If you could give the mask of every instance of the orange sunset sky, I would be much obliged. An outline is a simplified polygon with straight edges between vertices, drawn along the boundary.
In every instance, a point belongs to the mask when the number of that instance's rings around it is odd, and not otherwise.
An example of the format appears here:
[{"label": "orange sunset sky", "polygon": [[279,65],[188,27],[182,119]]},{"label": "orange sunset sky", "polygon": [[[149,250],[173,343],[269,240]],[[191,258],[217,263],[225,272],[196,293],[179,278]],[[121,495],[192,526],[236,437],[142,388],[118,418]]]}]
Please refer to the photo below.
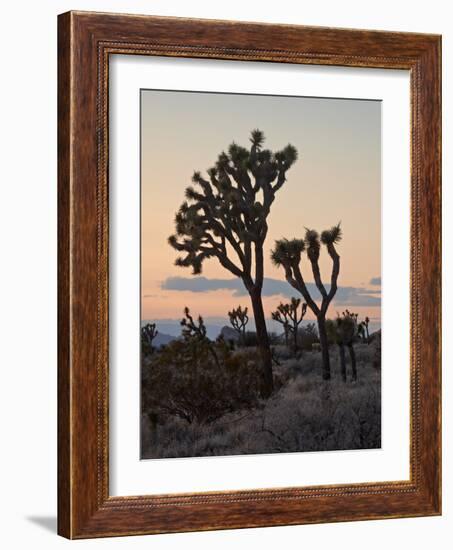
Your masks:
[{"label": "orange sunset sky", "polygon": [[[238,304],[249,305],[248,295],[241,292],[241,284],[213,258],[205,262],[201,279],[196,280],[191,271],[174,265],[178,253],[168,245],[167,239],[174,231],[174,216],[184,198],[184,190],[191,182],[192,171],[199,170],[206,177],[206,169],[213,165],[219,153],[232,142],[249,147],[250,130],[260,128],[266,136],[265,146],[276,152],[290,142],[298,149],[299,159],[287,173],[287,182],[277,194],[268,220],[269,231],[265,247],[265,277],[272,280],[265,284],[264,306],[267,318],[279,303],[297,292],[284,289],[284,272],[270,263],[270,251],[276,239],[302,237],[306,226],[321,231],[342,220],[343,238],[337,249],[342,259],[338,294],[327,315],[332,317],[346,308],[370,317],[376,327],[380,324],[381,226],[381,103],[376,101],[141,90],[141,101],[142,285],[142,319],[155,321],[181,318],[185,305],[195,314],[227,321],[227,311]],[[320,261],[324,282],[329,283],[331,262],[323,248]],[[306,280],[313,282],[306,258],[301,267]],[[305,319],[314,319],[309,310]]]}]

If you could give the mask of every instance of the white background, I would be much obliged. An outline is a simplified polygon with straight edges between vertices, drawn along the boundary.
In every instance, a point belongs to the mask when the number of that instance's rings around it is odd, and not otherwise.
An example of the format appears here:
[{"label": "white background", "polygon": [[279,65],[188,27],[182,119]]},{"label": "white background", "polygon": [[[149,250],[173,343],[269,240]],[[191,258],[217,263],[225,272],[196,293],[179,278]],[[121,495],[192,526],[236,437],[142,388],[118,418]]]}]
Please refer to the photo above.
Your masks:
[{"label": "white background", "polygon": [[[403,544],[413,549],[450,548],[453,513],[452,435],[453,387],[451,340],[446,332],[444,340],[444,513],[442,517],[247,530],[73,542],[55,536],[56,496],[56,117],[56,14],[69,9],[80,9],[319,25],[443,33],[444,96],[444,152],[452,150],[451,98],[453,94],[453,25],[448,1],[400,2],[382,0],[378,4],[351,0],[315,2],[285,0],[265,3],[261,1],[209,3],[200,0],[184,1],[44,1],[38,2],[13,2],[2,4],[0,115],[1,148],[0,177],[2,196],[0,201],[1,255],[0,345],[2,377],[0,388],[1,449],[0,492],[1,541],[4,548],[11,549],[32,547],[49,549],[72,545],[85,548],[101,547],[128,548],[204,548],[299,547],[366,549],[393,548]],[[444,211],[444,281],[452,280],[451,234],[453,227],[452,216]],[[444,205],[451,210],[452,163],[444,153]],[[444,327],[453,326],[451,285],[444,284]]]},{"label": "white background", "polygon": [[[113,56],[110,69],[110,186],[109,190],[111,234],[110,240],[110,495],[129,495],[281,487],[409,479],[409,329],[409,314],[410,138],[409,71],[391,71],[380,69],[333,68],[279,64],[238,63],[231,61]],[[382,214],[385,220],[382,227],[382,262],[383,292],[382,315],[383,336],[382,349],[382,449],[315,453],[292,453],[243,456],[148,460],[139,461],[140,394],[138,325],[140,317],[140,151],[139,106],[140,88],[156,89],[183,89],[231,92],[324,96],[382,100]]]}]

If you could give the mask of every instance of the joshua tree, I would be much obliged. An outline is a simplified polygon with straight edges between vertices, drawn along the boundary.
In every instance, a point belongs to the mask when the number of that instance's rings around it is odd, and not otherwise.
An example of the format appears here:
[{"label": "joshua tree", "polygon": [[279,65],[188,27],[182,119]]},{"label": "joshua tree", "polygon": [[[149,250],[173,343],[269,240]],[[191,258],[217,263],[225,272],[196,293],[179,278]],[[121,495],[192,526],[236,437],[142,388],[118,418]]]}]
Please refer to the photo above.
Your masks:
[{"label": "joshua tree", "polygon": [[271,316],[273,320],[281,324],[282,324],[284,330],[285,342],[286,347],[290,346],[289,345],[290,319],[289,321],[289,304],[280,303],[276,311],[272,312]]},{"label": "joshua tree", "polygon": [[243,345],[245,341],[245,334],[246,326],[249,320],[248,314],[248,309],[246,306],[243,310],[240,304],[235,310],[234,308],[228,312],[230,322],[234,329],[238,332],[239,339]]},{"label": "joshua tree", "polygon": [[154,350],[153,344],[152,346],[153,341],[158,334],[158,330],[156,328],[156,323],[149,323],[141,328],[141,336],[143,351],[152,354]]},{"label": "joshua tree", "polygon": [[307,308],[307,304],[303,302],[299,316],[298,308],[301,303],[301,299],[292,297],[291,302],[286,304],[280,303],[275,312],[272,312],[272,319],[282,324],[285,331],[285,342],[288,347],[288,333],[291,332],[293,337],[293,348],[295,354],[298,348],[297,344],[298,328],[305,315]]},{"label": "joshua tree", "polygon": [[207,170],[208,179],[203,178],[200,172],[193,173],[192,181],[198,186],[186,188],[186,197],[175,217],[176,233],[169,238],[169,244],[184,255],[177,258],[176,265],[183,267],[191,267],[194,274],[201,274],[204,260],[214,257],[226,269],[241,279],[250,296],[252,305],[263,372],[263,396],[269,396],[273,391],[272,359],[261,294],[264,276],[263,247],[268,231],[267,219],[276,194],[286,181],[286,174],[297,158],[297,151],[291,144],[275,153],[263,148],[264,135],[259,129],[251,132],[251,146],[249,150],[232,142],[227,151],[220,154],[214,166]]},{"label": "joshua tree", "polygon": [[182,335],[186,341],[192,339],[201,343],[208,343],[208,348],[216,364],[219,365],[219,362],[217,354],[212,343],[207,336],[207,330],[203,319],[200,314],[196,324],[193,318],[188,307],[184,307],[184,314],[185,316],[180,323],[182,327]]},{"label": "joshua tree", "polygon": [[362,321],[357,325],[358,333],[359,337],[365,342],[368,344],[370,343],[369,330],[368,325],[369,327],[369,322],[370,320],[368,316],[366,316],[364,321]]},{"label": "joshua tree", "polygon": [[196,324],[193,318],[188,307],[184,307],[184,317],[179,324],[183,327],[182,330],[182,334],[184,338],[189,338],[194,337],[200,340],[204,340],[207,336],[207,330],[203,319],[201,315],[198,316],[198,321]]},{"label": "joshua tree", "polygon": [[348,347],[351,360],[352,376],[353,381],[357,380],[357,373],[355,352],[353,347],[354,341],[358,333],[358,328],[357,321],[358,315],[350,312],[347,310],[334,320],[329,320],[327,323],[327,330],[329,333],[330,339],[339,345],[340,356],[341,372],[343,381],[346,381],[346,370],[345,347]]},{"label": "joshua tree", "polygon": [[[323,365],[322,374],[324,380],[329,380],[331,376],[328,343],[326,329],[326,314],[329,306],[337,290],[337,284],[340,268],[340,258],[334,245],[341,240],[341,231],[340,223],[328,230],[323,231],[320,236],[315,230],[307,229],[304,239],[280,240],[276,242],[271,257],[274,264],[284,268],[286,279],[290,285],[301,293],[304,299],[316,317],[321,348]],[[321,295],[321,303],[319,307],[312,297],[303,278],[300,266],[302,254],[305,250],[310,262],[315,283]],[[325,245],[328,253],[333,263],[332,267],[330,287],[328,292],[322,282],[319,265],[321,243]]]}]

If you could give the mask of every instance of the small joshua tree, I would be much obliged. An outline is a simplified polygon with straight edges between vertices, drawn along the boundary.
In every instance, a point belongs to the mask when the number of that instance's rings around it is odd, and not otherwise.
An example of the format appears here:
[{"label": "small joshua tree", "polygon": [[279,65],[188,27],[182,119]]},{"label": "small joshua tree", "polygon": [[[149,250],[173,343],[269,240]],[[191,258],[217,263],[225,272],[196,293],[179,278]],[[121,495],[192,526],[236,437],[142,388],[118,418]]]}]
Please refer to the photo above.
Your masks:
[{"label": "small joshua tree", "polygon": [[233,308],[228,314],[231,324],[238,334],[239,336],[239,340],[243,345],[245,341],[245,334],[246,326],[249,320],[248,313],[248,309],[246,306],[243,310],[240,305],[235,309]]},{"label": "small joshua tree", "polygon": [[188,307],[184,307],[184,314],[185,316],[180,323],[182,327],[182,335],[185,340],[193,340],[199,343],[207,343],[212,357],[217,365],[219,365],[218,357],[213,344],[207,336],[207,328],[201,315],[198,316],[197,322],[195,322]]},{"label": "small joshua tree", "polygon": [[184,307],[184,317],[179,324],[183,327],[182,330],[182,334],[184,338],[192,338],[194,337],[200,340],[204,340],[207,336],[207,330],[203,319],[200,314],[196,323],[193,318],[188,307]]},{"label": "small joshua tree", "polygon": [[271,316],[273,320],[281,324],[282,324],[284,332],[285,339],[285,343],[286,347],[289,347],[289,334],[290,330],[289,309],[289,304],[280,303],[277,307],[277,310],[271,313]]},{"label": "small joshua tree", "polygon": [[[300,292],[317,319],[319,338],[321,347],[323,368],[322,373],[324,380],[329,380],[331,376],[328,343],[326,328],[326,314],[329,306],[337,291],[337,283],[340,270],[340,257],[337,252],[335,246],[342,238],[340,223],[330,229],[322,232],[320,237],[316,230],[306,229],[305,239],[285,239],[277,241],[271,255],[273,263],[284,268],[286,279],[291,286]],[[301,259],[304,250],[310,262],[315,283],[321,295],[321,303],[319,307],[308,290],[300,268]],[[328,253],[332,260],[332,271],[329,292],[325,287],[321,278],[319,263],[321,244],[325,245]]]},{"label": "small joshua tree", "polygon": [[175,217],[176,234],[169,237],[169,244],[182,255],[176,259],[176,266],[191,267],[195,275],[201,273],[205,259],[214,258],[227,270],[241,279],[250,296],[254,317],[263,376],[262,396],[267,397],[273,392],[272,357],[262,301],[262,289],[264,278],[264,265],[263,248],[268,230],[267,219],[276,194],[286,181],[286,174],[297,159],[297,150],[290,144],[277,153],[263,148],[264,134],[259,129],[251,132],[251,146],[249,150],[232,142],[227,151],[220,154],[214,166],[207,170],[208,180],[196,171],[191,178],[197,187],[186,188],[186,200],[181,205]]},{"label": "small joshua tree", "polygon": [[370,320],[368,316],[366,316],[364,321],[362,321],[357,325],[358,333],[359,337],[365,342],[368,344],[370,343],[369,328],[369,322]]},{"label": "small joshua tree", "polygon": [[293,338],[293,350],[296,354],[298,347],[297,342],[298,332],[298,328],[304,317],[307,309],[307,304],[303,303],[299,315],[299,307],[301,303],[301,299],[292,297],[291,302],[286,304],[280,303],[276,311],[272,313],[272,319],[282,324],[284,328],[286,345],[288,346],[288,334],[291,333]]},{"label": "small joshua tree", "polygon": [[154,352],[154,348],[152,344],[154,340],[158,334],[158,330],[156,328],[156,323],[149,323],[141,328],[141,334],[142,348],[143,352],[151,354]]}]

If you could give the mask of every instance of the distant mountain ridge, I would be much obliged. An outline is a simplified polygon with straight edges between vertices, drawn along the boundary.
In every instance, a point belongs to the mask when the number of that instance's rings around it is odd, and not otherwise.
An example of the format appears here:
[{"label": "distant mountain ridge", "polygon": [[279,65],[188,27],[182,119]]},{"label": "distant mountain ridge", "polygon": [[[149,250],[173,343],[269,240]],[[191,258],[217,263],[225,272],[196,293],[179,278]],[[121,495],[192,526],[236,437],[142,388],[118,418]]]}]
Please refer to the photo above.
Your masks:
[{"label": "distant mountain ridge", "polygon": [[223,326],[221,330],[220,335],[225,339],[223,340],[236,342],[239,340],[239,336],[238,332],[231,327],[227,326]]},{"label": "distant mountain ridge", "polygon": [[[141,324],[143,326],[148,323],[155,323],[156,327],[160,334],[171,337],[174,339],[181,336],[181,325],[179,320],[169,320],[167,319],[162,321],[156,320],[143,320]],[[213,324],[209,323],[209,318],[207,321],[205,318],[205,322],[207,330],[207,335],[211,340],[215,340],[220,333],[224,324]]]},{"label": "distant mountain ridge", "polygon": [[162,346],[167,345],[172,341],[176,339],[176,337],[163,333],[158,332],[157,336],[155,337],[153,341],[153,345],[154,347],[159,348]]},{"label": "distant mountain ridge", "polygon": [[[159,347],[165,345],[181,336],[181,328],[180,321],[176,319],[165,319],[161,321],[157,320],[142,320],[141,326],[151,323],[155,323],[158,331],[158,335],[154,341],[154,345]],[[228,339],[234,339],[232,335],[237,333],[228,325],[228,321],[215,317],[211,323],[209,318],[205,318],[205,323],[207,330],[207,335],[209,339],[214,340],[221,334],[228,334]],[[279,335],[282,333],[281,325],[275,322],[270,319],[266,319],[267,326],[269,332],[274,332]],[[381,329],[380,323],[370,322],[370,334]],[[252,319],[247,326],[247,330],[253,332],[255,329]],[[307,320],[303,319],[302,326],[310,323],[317,323],[313,320]]]}]

